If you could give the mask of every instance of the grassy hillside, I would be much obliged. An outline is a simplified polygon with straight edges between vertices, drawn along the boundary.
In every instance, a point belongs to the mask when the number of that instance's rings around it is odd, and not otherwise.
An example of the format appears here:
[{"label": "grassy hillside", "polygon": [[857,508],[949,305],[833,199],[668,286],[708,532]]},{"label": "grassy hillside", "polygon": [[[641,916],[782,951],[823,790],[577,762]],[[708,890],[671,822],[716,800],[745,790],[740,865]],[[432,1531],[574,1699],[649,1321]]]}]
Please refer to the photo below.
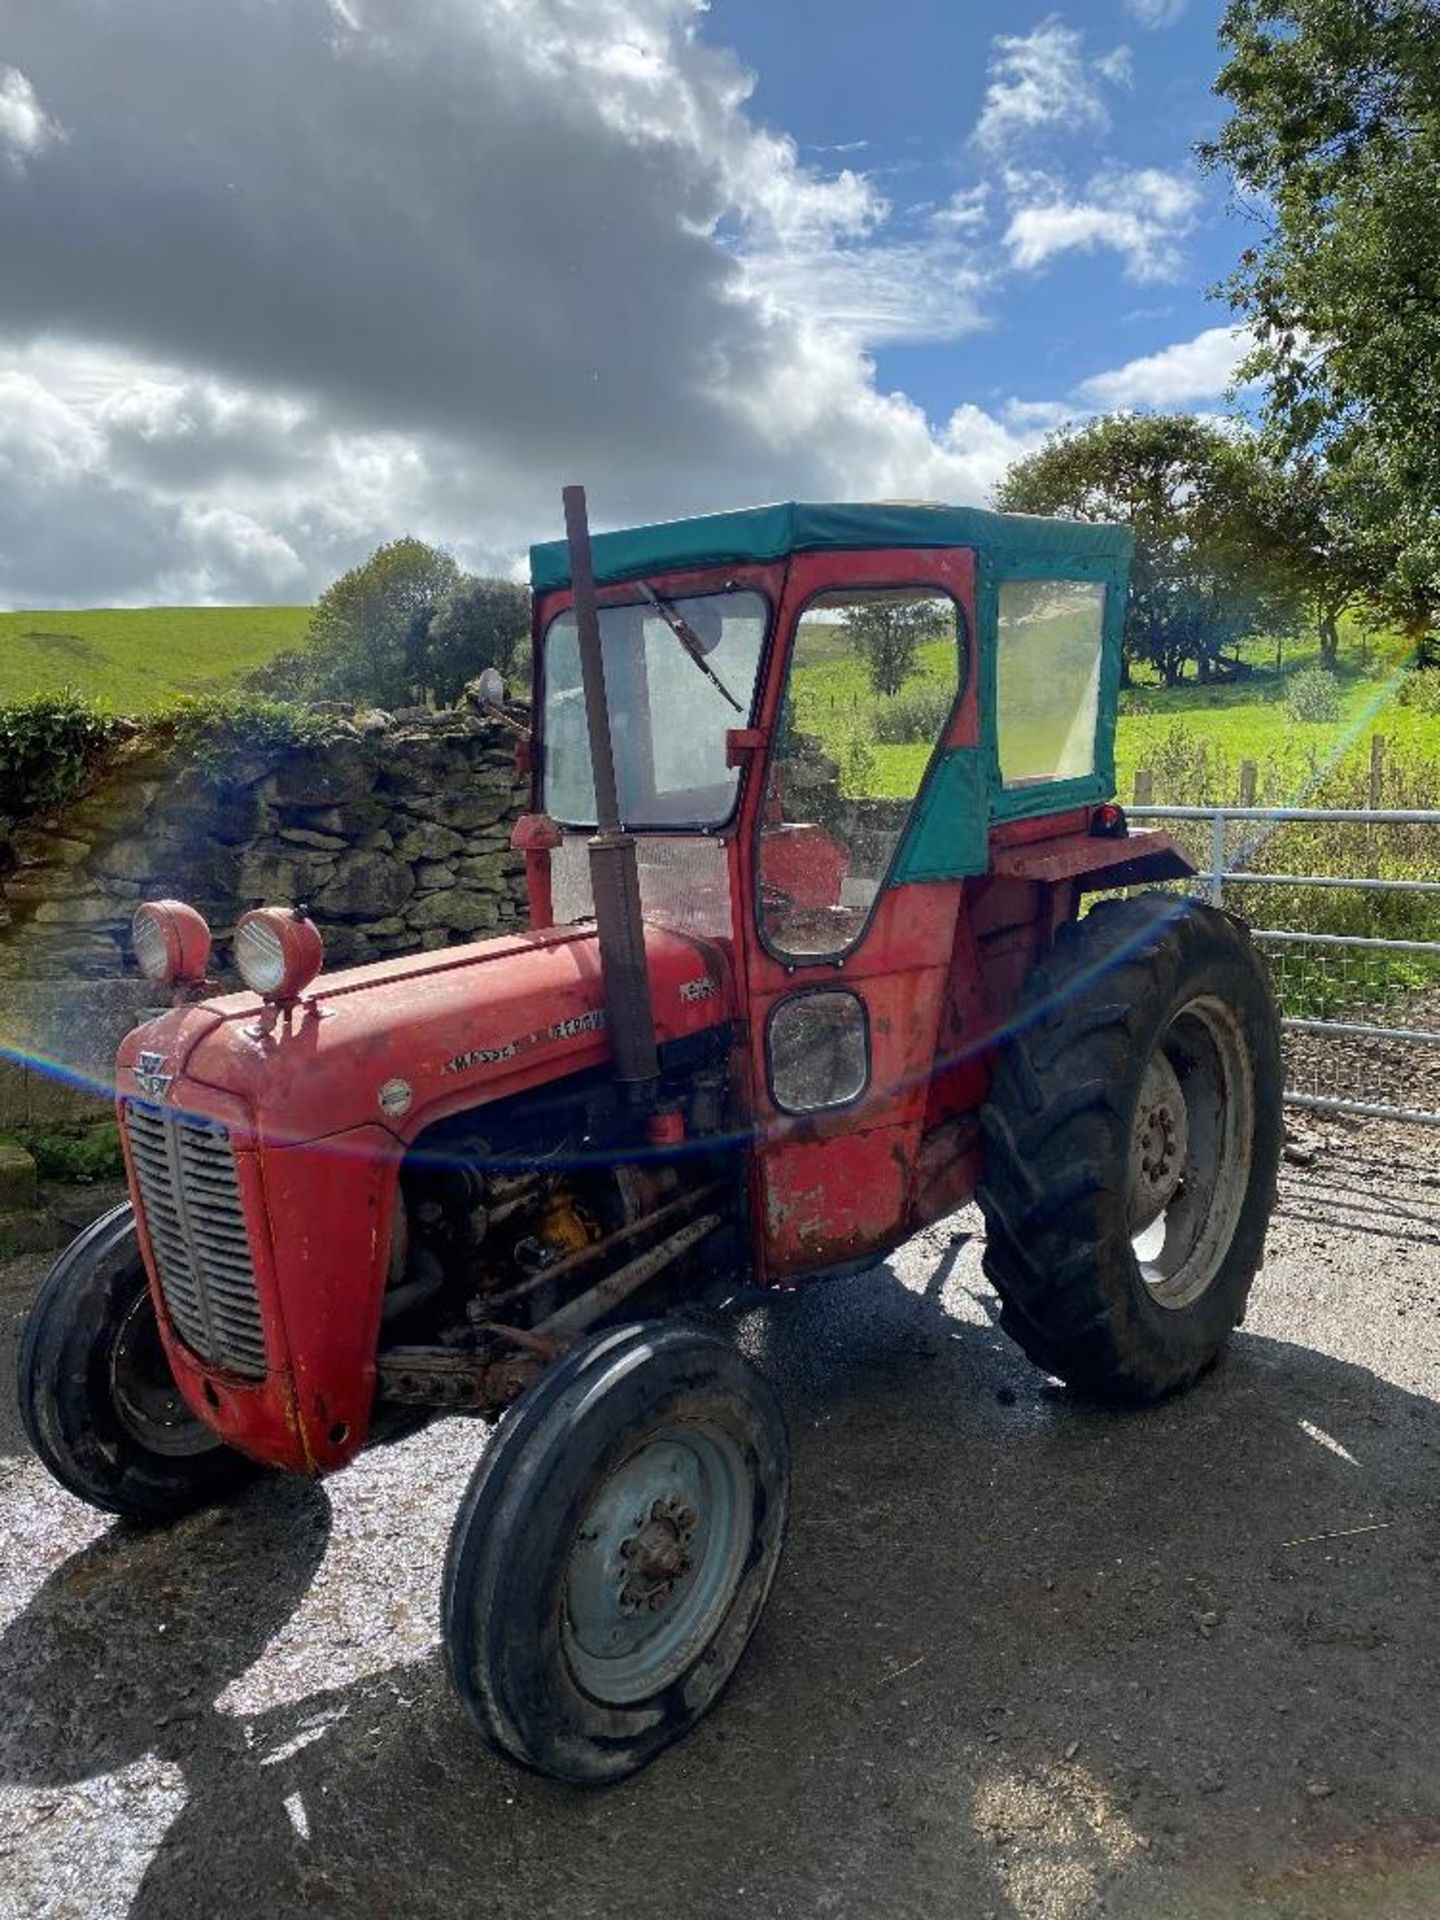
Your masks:
[{"label": "grassy hillside", "polygon": [[310,615],[309,607],[207,607],[0,613],[0,703],[38,692],[70,687],[108,702],[117,712],[145,713],[176,694],[214,692],[234,683],[240,676],[302,642]]}]

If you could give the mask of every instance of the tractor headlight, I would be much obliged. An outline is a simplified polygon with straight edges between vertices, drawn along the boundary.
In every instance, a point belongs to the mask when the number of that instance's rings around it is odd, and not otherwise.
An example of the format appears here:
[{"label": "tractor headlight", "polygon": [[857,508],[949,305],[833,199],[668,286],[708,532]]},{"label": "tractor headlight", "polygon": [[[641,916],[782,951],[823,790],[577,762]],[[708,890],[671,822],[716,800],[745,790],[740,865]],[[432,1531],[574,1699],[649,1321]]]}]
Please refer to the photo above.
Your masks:
[{"label": "tractor headlight", "polygon": [[205,978],[211,951],[211,932],[201,913],[184,903],[172,900],[145,902],[137,908],[132,921],[132,945],[138,967],[145,978],[153,982],[200,981]]},{"label": "tractor headlight", "polygon": [[323,944],[314,923],[298,911],[267,907],[246,912],[237,923],[235,939],[235,962],[246,987],[268,999],[283,1001],[295,999],[318,974],[323,963]]}]

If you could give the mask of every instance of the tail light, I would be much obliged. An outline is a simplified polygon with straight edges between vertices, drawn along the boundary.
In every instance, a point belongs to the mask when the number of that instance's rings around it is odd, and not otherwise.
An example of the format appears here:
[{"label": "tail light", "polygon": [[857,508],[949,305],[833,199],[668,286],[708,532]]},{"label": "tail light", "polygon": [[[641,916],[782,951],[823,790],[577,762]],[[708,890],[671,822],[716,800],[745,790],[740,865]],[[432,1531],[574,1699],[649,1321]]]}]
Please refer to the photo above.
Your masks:
[{"label": "tail light", "polygon": [[1091,816],[1088,832],[1095,837],[1123,838],[1128,835],[1128,822],[1123,808],[1113,801],[1104,803],[1095,809]]}]

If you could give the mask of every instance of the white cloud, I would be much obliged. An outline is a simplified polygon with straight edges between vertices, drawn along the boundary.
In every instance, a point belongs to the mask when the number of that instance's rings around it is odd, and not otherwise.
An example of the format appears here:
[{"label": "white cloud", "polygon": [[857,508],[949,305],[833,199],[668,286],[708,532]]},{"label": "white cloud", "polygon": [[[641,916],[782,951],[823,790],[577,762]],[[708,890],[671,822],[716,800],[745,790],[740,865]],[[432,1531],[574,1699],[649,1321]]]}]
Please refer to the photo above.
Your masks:
[{"label": "white cloud", "polygon": [[1179,243],[1190,229],[1201,199],[1197,185],[1184,175],[1152,168],[1096,174],[1078,197],[1045,176],[1011,174],[1009,184],[1014,210],[1003,239],[1013,267],[1033,271],[1060,253],[1108,248],[1123,256],[1128,277],[1140,282],[1170,279],[1179,273],[1182,261]]},{"label": "white cloud", "polygon": [[1233,382],[1237,368],[1254,343],[1245,329],[1222,326],[1205,330],[1190,341],[1175,343],[1151,355],[1137,358],[1114,370],[1097,375],[1083,382],[1079,392],[1087,400],[1104,408],[1175,407],[1222,396]]},{"label": "white cloud", "polygon": [[1186,10],[1187,0],[1125,0],[1126,9],[1143,29],[1154,31],[1167,28],[1175,24]]},{"label": "white cloud", "polygon": [[41,108],[32,83],[24,73],[12,66],[0,64],[0,151],[8,148],[13,162],[18,163],[64,138],[63,128]]},{"label": "white cloud", "polygon": [[[698,34],[699,0],[525,0],[476,0],[135,0],[48,0],[7,20],[7,49],[76,131],[63,168],[35,168],[9,192],[0,168],[0,376],[22,394],[0,425],[0,601],[43,606],[146,598],[304,598],[381,539],[407,529],[451,545],[467,564],[510,569],[529,539],[554,531],[560,483],[588,479],[597,524],[626,522],[793,494],[982,496],[1025,436],[975,408],[934,427],[905,395],[878,392],[869,347],[888,339],[950,340],[983,322],[988,280],[964,242],[984,217],[981,197],[961,194],[926,223],[900,219],[863,170],[804,165],[794,143],[748,113],[752,76]],[[24,119],[30,149],[59,125]]]},{"label": "white cloud", "polygon": [[988,84],[973,139],[979,146],[997,152],[1012,147],[1023,138],[1050,131],[1105,133],[1111,122],[1104,95],[1106,86],[1128,85],[1130,76],[1128,49],[1120,48],[1098,59],[1086,58],[1082,35],[1052,14],[1027,34],[996,36],[992,42]]}]

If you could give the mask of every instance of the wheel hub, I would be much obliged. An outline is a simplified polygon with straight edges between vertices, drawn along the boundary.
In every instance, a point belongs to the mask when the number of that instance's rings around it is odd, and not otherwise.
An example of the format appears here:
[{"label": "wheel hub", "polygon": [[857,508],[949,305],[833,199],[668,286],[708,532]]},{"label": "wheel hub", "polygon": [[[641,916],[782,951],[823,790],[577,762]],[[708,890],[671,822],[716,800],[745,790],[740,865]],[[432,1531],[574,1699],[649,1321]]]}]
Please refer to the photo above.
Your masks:
[{"label": "wheel hub", "polygon": [[687,1426],[655,1433],[618,1465],[594,1494],[575,1537],[568,1568],[563,1634],[572,1671],[591,1696],[617,1705],[651,1696],[686,1668],[715,1632],[739,1577],[751,1531],[745,1464],[732,1438],[717,1429]]},{"label": "wheel hub", "polygon": [[1129,1208],[1132,1233],[1141,1233],[1158,1219],[1174,1196],[1184,1170],[1188,1148],[1188,1117],[1184,1094],[1174,1069],[1162,1051],[1157,1050],[1147,1065],[1138,1096],[1132,1131],[1129,1176]]},{"label": "wheel hub", "polygon": [[627,1612],[660,1611],[670,1599],[692,1565],[691,1547],[698,1518],[676,1493],[653,1502],[648,1517],[643,1511],[634,1517],[639,1531],[621,1541],[619,1552],[625,1567],[619,1602]]}]

